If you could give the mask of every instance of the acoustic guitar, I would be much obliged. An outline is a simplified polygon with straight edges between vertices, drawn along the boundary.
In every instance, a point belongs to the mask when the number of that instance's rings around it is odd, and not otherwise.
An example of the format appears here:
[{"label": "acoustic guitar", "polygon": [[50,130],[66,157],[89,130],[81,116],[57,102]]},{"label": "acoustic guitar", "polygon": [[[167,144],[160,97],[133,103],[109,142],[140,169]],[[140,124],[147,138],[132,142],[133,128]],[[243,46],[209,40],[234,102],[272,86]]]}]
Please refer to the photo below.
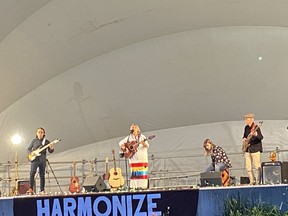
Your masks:
[{"label": "acoustic guitar", "polygon": [[[242,148],[243,153],[245,153],[249,147],[250,146],[250,142],[253,136],[253,133],[250,133],[247,137],[245,141],[243,141]],[[256,131],[258,130],[263,123],[263,121],[262,121],[258,123],[260,124],[258,125],[256,125],[253,130]]]},{"label": "acoustic guitar", "polygon": [[111,168],[110,171],[109,183],[112,188],[118,188],[124,185],[124,179],[121,173],[121,169],[116,167],[115,152],[114,148],[112,151],[114,164],[114,168]]},{"label": "acoustic guitar", "polygon": [[73,162],[73,172],[74,172],[73,176],[70,177],[70,181],[69,190],[71,193],[78,193],[80,192],[80,188],[79,179],[76,175],[76,162]]},{"label": "acoustic guitar", "polygon": [[133,156],[137,151],[138,146],[142,143],[143,143],[148,140],[150,140],[156,137],[154,136],[156,135],[152,135],[140,142],[132,141],[124,144],[125,146],[125,150],[123,151],[124,155],[125,158],[129,158],[133,157]]},{"label": "acoustic guitar", "polygon": [[40,153],[45,150],[45,149],[49,147],[53,144],[55,144],[61,141],[61,139],[57,139],[53,141],[48,144],[43,146],[43,147],[41,146],[35,150],[31,152],[28,156],[28,160],[31,162],[35,160],[36,157],[41,155]]}]

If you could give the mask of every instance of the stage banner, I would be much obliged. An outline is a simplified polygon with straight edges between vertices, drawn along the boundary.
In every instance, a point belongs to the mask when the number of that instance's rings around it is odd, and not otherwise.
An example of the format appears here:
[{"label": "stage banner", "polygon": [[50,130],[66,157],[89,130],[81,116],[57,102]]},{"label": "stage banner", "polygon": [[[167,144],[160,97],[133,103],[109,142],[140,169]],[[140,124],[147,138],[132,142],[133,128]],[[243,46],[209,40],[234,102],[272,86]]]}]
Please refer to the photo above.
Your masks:
[{"label": "stage banner", "polygon": [[94,216],[161,216],[165,215],[176,216],[191,216],[196,215],[197,210],[199,189],[188,189],[186,190],[177,190],[142,192],[128,192],[108,193],[102,192],[98,193],[52,196],[31,196],[15,198],[13,208],[14,212],[14,216]]},{"label": "stage banner", "polygon": [[0,197],[0,215],[3,216],[13,216],[13,199],[8,197]]}]

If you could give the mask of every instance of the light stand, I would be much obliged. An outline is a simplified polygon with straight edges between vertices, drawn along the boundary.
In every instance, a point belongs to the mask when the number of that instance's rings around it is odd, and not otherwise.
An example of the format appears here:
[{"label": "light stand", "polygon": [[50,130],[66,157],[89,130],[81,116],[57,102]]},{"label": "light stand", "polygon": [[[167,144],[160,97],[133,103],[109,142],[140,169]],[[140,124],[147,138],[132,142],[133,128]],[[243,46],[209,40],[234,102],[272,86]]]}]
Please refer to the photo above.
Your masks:
[{"label": "light stand", "polygon": [[19,178],[18,167],[18,147],[22,140],[22,138],[18,135],[17,134],[15,135],[11,138],[11,141],[15,148],[15,157],[14,161],[15,165],[15,174],[14,178],[15,182],[15,192],[12,194],[17,195],[18,195],[18,182]]}]

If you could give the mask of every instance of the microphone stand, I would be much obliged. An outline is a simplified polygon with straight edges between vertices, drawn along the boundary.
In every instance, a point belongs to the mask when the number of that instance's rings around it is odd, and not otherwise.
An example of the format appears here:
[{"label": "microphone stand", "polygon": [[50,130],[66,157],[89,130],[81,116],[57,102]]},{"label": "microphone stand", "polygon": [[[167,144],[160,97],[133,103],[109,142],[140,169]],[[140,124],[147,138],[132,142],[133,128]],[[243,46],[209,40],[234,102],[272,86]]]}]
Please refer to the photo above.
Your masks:
[{"label": "microphone stand", "polygon": [[59,188],[61,192],[61,194],[63,194],[63,190],[61,188],[57,178],[52,168],[48,159],[46,159],[47,163],[49,166],[52,173]]},{"label": "microphone stand", "polygon": [[46,159],[46,173],[48,177],[49,191],[50,194],[51,190],[51,186],[50,177],[49,173],[50,173],[48,169],[48,159]]},{"label": "microphone stand", "polygon": [[279,161],[279,150],[278,145],[275,150],[277,157],[277,161]]},{"label": "microphone stand", "polygon": [[126,186],[128,190],[129,192],[130,190],[130,184],[128,182],[128,161],[126,157],[125,158],[125,162],[126,176]]},{"label": "microphone stand", "polygon": [[[129,192],[130,190],[130,183],[129,185],[130,181],[129,179],[128,181],[128,176],[129,178],[128,173],[128,162],[127,157],[125,157],[124,153],[123,155],[125,159],[125,164],[126,178],[126,187]],[[133,130],[130,130],[128,135],[127,142],[128,144],[129,142],[130,135],[133,133]],[[129,184],[128,182],[129,180]]]}]

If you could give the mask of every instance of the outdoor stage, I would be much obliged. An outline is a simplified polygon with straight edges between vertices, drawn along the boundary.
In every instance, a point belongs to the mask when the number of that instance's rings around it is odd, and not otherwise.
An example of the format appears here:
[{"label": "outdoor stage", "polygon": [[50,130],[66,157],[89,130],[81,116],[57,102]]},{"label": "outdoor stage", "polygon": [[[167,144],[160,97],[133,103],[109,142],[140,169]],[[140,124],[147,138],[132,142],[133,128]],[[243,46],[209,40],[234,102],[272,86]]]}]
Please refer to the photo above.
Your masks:
[{"label": "outdoor stage", "polygon": [[281,184],[277,185],[242,186],[220,187],[191,188],[183,189],[175,189],[149,190],[133,192],[109,192],[87,193],[64,195],[47,195],[43,196],[35,195],[28,196],[4,197],[0,198],[0,215],[9,216],[51,216],[74,216],[90,216],[94,215],[101,216],[114,216],[118,215],[127,216],[161,216],[165,215],[176,216],[191,216],[195,215],[202,216],[219,216],[223,214],[225,200],[233,198],[249,199],[255,203],[264,202],[278,206],[283,212],[288,210],[288,184]]}]

